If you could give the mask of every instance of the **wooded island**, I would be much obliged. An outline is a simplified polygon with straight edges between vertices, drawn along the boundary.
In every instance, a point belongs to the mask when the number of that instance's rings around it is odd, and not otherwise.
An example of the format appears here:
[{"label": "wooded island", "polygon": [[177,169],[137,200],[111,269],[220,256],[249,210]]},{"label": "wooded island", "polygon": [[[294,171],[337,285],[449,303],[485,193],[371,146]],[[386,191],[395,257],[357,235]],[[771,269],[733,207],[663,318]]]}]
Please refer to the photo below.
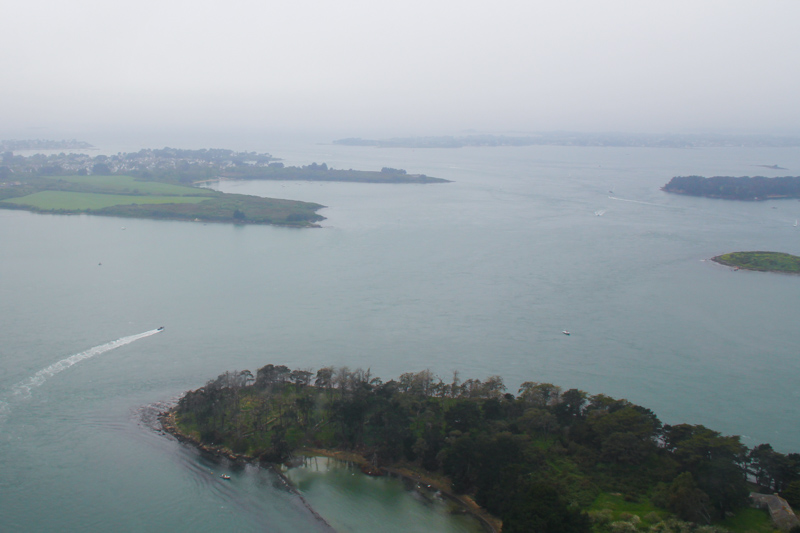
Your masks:
[{"label": "wooded island", "polygon": [[800,274],[800,257],[784,253],[774,252],[756,251],[754,252],[734,252],[714,257],[712,261],[728,266],[749,270]]},{"label": "wooded island", "polygon": [[800,177],[792,176],[770,178],[758,176],[754,177],[739,177],[717,176],[709,178],[698,176],[684,176],[680,177],[673,177],[661,190],[672,193],[713,198],[754,201],[787,198],[800,198]]},{"label": "wooded island", "polygon": [[499,376],[461,381],[457,372],[447,384],[428,371],[402,374],[398,380],[382,381],[367,370],[325,367],[315,372],[269,364],[256,371],[226,372],[195,391],[187,392],[167,416],[171,430],[201,446],[261,462],[280,463],[311,448],[354,451],[364,458],[365,469],[375,475],[381,468],[402,466],[446,478],[452,492],[470,497],[502,521],[502,532],[616,532],[621,531],[696,532],[739,531],[744,520],[758,531],[772,531],[766,513],[748,507],[749,490],[780,493],[794,504],[800,504],[800,453],[782,454],[766,443],[749,450],[737,436],[725,436],[701,425],[664,425],[650,409],[601,394],[591,395],[576,389],[565,390],[549,383],[525,382],[514,397]]}]

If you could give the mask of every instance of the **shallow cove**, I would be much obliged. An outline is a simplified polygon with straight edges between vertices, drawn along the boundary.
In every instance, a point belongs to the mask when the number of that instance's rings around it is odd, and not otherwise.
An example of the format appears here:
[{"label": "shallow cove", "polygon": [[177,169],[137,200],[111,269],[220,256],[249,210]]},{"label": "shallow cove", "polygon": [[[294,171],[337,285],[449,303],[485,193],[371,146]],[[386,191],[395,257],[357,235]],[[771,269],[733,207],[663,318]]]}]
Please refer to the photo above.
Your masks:
[{"label": "shallow cove", "polygon": [[412,531],[432,531],[458,533],[476,533],[485,531],[477,519],[467,514],[456,504],[447,500],[436,491],[396,476],[367,476],[354,464],[332,458],[315,456],[305,458],[302,464],[285,470],[285,475],[313,508],[338,532],[357,531],[375,531],[402,533]]}]

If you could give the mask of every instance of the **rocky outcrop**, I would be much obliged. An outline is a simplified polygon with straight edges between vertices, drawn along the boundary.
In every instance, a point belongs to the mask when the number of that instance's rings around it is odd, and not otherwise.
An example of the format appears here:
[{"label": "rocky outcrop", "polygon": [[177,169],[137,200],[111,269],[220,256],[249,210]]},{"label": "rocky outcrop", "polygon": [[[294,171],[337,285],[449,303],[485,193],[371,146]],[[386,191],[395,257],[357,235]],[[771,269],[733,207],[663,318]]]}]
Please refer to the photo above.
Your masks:
[{"label": "rocky outcrop", "polygon": [[793,511],[787,501],[776,494],[772,495],[762,494],[753,492],[749,494],[754,504],[754,506],[768,510],[775,526],[784,531],[788,531],[795,526],[800,525],[800,521]]}]

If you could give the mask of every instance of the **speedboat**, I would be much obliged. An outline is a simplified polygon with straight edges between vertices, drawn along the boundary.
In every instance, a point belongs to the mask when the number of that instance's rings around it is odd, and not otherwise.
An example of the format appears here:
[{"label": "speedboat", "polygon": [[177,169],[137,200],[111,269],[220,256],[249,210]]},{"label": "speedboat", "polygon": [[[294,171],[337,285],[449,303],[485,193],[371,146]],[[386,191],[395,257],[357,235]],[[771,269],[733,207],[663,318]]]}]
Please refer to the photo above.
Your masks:
[{"label": "speedboat", "polygon": [[562,331],[563,334],[567,336],[571,335],[569,334],[571,333],[567,330]]},{"label": "speedboat", "polygon": [[232,478],[229,475],[225,474],[221,474],[221,476],[220,477],[225,480],[229,480]]},{"label": "speedboat", "polygon": [[157,331],[163,331],[164,329],[164,327],[162,326],[158,328]]}]

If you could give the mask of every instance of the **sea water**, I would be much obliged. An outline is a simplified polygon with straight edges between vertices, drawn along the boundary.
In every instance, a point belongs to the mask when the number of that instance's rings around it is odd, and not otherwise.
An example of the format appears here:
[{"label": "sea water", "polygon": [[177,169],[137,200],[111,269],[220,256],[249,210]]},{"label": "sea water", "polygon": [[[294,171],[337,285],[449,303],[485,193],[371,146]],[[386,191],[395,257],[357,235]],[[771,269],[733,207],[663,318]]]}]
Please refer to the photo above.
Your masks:
[{"label": "sea water", "polygon": [[[665,423],[700,423],[726,434],[738,434],[749,447],[767,441],[783,452],[800,450],[797,404],[800,277],[730,270],[707,260],[716,255],[737,250],[769,250],[800,254],[799,201],[736,202],[669,195],[658,189],[674,175],[797,175],[756,166],[777,163],[792,170],[800,168],[796,149],[690,149],[538,147],[413,150],[307,144],[242,148],[274,153],[288,164],[327,163],[331,167],[374,170],[387,166],[454,180],[448,184],[402,185],[295,182],[221,182],[214,187],[229,192],[313,201],[326,205],[320,230],[35,214],[0,210],[0,324],[0,516],[3,531],[75,530],[96,531],[206,530],[271,531],[329,530],[270,471],[215,462],[157,432],[155,413],[187,391],[228,370],[254,370],[268,363],[315,370],[326,365],[367,368],[387,380],[405,372],[429,369],[448,382],[456,369],[463,379],[500,375],[513,394],[522,381],[540,381],[626,399],[654,410]],[[398,509],[417,497],[412,492],[394,491]],[[355,513],[344,511],[329,522],[349,524]],[[109,350],[92,350],[132,336],[138,338]],[[319,509],[337,509],[322,492]],[[141,336],[163,325],[164,332]]]}]

